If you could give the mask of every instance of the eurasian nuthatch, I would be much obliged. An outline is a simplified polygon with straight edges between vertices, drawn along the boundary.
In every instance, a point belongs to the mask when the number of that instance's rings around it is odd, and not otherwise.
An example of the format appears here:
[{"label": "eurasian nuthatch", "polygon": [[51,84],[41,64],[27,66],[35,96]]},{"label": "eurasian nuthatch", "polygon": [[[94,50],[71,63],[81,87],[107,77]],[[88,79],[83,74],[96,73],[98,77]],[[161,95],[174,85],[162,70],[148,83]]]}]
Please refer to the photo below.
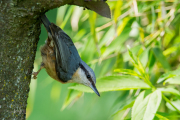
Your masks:
[{"label": "eurasian nuthatch", "polygon": [[46,16],[47,15],[44,15],[40,17],[48,33],[48,37],[44,46],[41,47],[41,51],[42,61],[40,69],[38,71],[33,73],[35,79],[41,69],[45,68],[49,76],[58,81],[62,83],[73,83],[71,82],[82,84],[89,87],[99,96],[101,96],[100,95],[95,85],[96,81],[96,78],[94,72],[80,57],[76,48],[73,43],[71,39],[61,28],[50,22]]}]

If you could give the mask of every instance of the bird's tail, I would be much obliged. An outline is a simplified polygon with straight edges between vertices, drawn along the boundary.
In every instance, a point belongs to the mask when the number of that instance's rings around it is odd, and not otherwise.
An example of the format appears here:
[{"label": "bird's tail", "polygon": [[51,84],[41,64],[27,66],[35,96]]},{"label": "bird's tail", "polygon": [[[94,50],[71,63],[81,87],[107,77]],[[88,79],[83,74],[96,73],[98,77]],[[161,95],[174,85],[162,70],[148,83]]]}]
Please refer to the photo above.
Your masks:
[{"label": "bird's tail", "polygon": [[44,13],[41,17],[42,22],[44,25],[48,33],[49,32],[51,35],[51,31],[49,26],[52,24],[50,22]]}]

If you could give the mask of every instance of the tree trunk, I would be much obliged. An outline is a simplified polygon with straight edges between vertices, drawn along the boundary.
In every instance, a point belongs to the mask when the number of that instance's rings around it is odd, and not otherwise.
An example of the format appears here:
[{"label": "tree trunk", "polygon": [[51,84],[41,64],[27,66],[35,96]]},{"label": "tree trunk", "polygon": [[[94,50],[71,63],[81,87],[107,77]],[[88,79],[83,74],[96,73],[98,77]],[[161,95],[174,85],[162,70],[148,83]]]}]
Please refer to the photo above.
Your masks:
[{"label": "tree trunk", "polygon": [[0,71],[0,120],[8,120],[13,119],[20,120],[26,118],[26,111],[27,101],[32,70],[33,70],[33,66],[37,45],[39,39],[41,22],[39,18],[41,15],[50,9],[69,3],[72,0],[53,0],[38,0],[1,0],[0,3],[1,12],[0,13]]}]

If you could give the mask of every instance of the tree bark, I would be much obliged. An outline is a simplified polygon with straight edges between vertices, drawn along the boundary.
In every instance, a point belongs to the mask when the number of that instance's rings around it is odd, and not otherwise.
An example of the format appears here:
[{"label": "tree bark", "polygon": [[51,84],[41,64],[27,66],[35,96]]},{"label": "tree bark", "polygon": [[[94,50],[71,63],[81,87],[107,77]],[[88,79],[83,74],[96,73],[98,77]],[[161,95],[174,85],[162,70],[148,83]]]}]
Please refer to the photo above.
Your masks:
[{"label": "tree bark", "polygon": [[33,66],[37,45],[39,39],[41,22],[39,18],[43,14],[50,9],[52,9],[72,2],[72,0],[1,0],[0,3],[0,43],[0,120],[8,120],[13,119],[20,120],[26,118],[26,111],[27,101],[32,70],[33,70]]}]

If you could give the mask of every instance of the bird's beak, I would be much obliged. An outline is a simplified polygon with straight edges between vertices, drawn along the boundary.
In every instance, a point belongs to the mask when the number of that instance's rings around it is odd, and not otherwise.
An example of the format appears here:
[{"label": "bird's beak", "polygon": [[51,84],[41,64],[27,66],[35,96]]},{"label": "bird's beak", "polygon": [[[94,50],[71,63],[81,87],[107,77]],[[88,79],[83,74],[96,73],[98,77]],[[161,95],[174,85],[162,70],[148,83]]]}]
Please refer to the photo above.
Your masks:
[{"label": "bird's beak", "polygon": [[90,87],[100,98],[100,95],[95,85],[96,84],[91,84]]}]

